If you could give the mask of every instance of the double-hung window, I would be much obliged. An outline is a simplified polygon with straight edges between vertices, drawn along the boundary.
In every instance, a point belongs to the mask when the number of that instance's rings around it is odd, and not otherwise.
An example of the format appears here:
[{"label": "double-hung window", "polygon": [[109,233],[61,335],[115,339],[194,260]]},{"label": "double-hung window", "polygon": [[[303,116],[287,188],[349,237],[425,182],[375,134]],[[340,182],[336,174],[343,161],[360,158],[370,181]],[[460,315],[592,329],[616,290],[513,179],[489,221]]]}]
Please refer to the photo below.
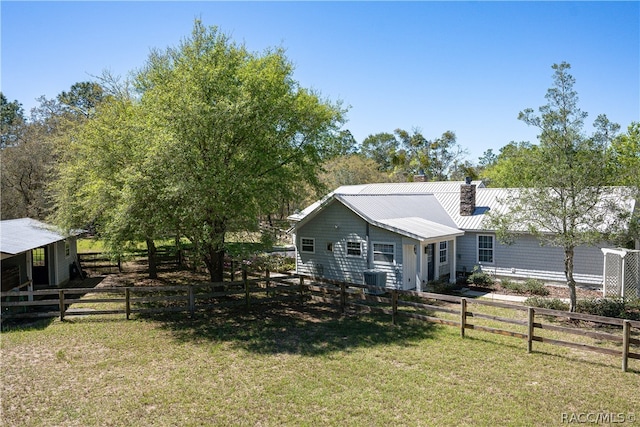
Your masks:
[{"label": "double-hung window", "polygon": [[492,264],[494,261],[494,237],[490,235],[478,235],[478,262]]},{"label": "double-hung window", "polygon": [[382,262],[393,263],[395,258],[394,256],[395,252],[395,248],[394,244],[382,243],[373,243],[373,260],[377,262]]},{"label": "double-hung window", "polygon": [[362,247],[361,242],[357,241],[347,241],[347,256],[361,257],[362,253]]},{"label": "double-hung window", "polygon": [[447,261],[448,246],[448,242],[446,241],[442,241],[444,242],[440,242],[439,257],[439,262],[442,264],[446,263]]},{"label": "double-hung window", "polygon": [[305,237],[301,238],[301,252],[312,253],[316,252],[315,251],[315,239],[313,238],[303,238]]}]

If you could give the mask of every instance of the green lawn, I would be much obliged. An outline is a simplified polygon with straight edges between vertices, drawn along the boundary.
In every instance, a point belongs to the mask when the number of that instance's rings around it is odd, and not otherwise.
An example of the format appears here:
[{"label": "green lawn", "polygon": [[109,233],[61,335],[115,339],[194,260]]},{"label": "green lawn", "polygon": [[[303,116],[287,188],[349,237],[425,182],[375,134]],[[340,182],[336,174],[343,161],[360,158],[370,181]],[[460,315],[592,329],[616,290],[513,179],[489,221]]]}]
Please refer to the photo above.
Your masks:
[{"label": "green lawn", "polygon": [[182,316],[125,321],[120,317],[78,317],[62,322],[56,320],[28,330],[14,330],[2,333],[2,416],[5,425],[19,426],[222,425],[351,425],[358,426],[421,425],[559,425],[570,414],[640,414],[637,404],[640,376],[635,363],[632,372],[622,373],[617,358],[536,343],[536,352],[527,355],[524,341],[472,331],[462,340],[456,328],[406,321],[397,326],[390,325],[389,316],[338,316],[334,310],[308,303],[308,313],[300,314],[295,308],[275,306],[262,311],[230,311],[199,315],[194,321]]}]

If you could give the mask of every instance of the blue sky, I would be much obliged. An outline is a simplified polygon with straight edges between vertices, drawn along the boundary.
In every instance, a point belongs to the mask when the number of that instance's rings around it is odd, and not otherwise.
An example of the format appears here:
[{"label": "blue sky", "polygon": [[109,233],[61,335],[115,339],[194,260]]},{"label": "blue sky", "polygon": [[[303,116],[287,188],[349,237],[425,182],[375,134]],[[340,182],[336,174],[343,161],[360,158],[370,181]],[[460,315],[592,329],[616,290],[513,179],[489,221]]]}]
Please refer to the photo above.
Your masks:
[{"label": "blue sky", "polygon": [[552,63],[570,62],[582,110],[588,112],[586,132],[597,115],[603,113],[624,128],[640,118],[640,2],[206,2],[14,2],[1,1],[1,88],[7,99],[20,101],[28,113],[42,94],[51,99],[77,82],[89,80],[107,70],[119,76],[143,66],[151,49],[174,46],[190,34],[194,19],[200,18],[206,26],[215,25],[254,52],[271,47],[283,47],[295,67],[295,77],[303,87],[313,88],[326,98],[349,106],[347,128],[359,143],[370,134],[417,128],[430,140],[449,130],[456,132],[458,143],[470,152],[468,158],[474,162],[487,148],[496,151],[511,141],[536,141],[537,130],[516,119],[520,111],[529,107],[536,109],[545,103],[545,92],[552,84]]}]

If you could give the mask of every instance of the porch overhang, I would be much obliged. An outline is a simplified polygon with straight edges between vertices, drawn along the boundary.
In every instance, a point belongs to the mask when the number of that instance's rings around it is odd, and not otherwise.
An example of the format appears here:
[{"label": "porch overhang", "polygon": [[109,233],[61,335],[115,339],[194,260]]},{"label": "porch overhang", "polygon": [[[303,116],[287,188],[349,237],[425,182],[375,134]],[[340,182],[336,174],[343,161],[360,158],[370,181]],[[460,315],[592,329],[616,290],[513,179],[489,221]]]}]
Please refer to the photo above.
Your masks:
[{"label": "porch overhang", "polygon": [[464,235],[464,231],[421,218],[417,217],[408,217],[406,218],[395,218],[372,221],[372,224],[407,237],[412,238],[421,242],[432,241],[439,241],[452,240],[460,236]]}]

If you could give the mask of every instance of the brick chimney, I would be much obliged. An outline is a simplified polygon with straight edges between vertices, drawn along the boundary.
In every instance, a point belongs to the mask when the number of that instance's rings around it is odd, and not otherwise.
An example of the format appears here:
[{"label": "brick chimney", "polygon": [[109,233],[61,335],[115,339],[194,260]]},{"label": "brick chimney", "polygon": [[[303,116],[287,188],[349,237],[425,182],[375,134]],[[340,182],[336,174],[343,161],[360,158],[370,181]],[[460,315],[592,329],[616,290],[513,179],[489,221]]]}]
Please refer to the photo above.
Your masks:
[{"label": "brick chimney", "polygon": [[426,182],[426,176],[423,174],[418,174],[413,176],[413,182]]},{"label": "brick chimney", "polygon": [[472,182],[471,177],[467,177],[464,184],[461,185],[460,190],[460,216],[470,216],[474,213],[476,206],[476,186],[470,183]]}]

